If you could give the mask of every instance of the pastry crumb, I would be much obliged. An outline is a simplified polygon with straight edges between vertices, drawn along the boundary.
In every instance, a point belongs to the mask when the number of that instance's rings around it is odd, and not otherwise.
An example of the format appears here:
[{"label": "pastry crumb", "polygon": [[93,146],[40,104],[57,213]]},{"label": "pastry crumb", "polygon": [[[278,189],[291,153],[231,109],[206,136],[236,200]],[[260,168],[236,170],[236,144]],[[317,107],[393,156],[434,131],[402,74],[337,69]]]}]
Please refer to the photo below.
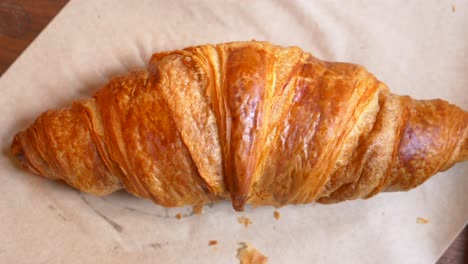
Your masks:
[{"label": "pastry crumb", "polygon": [[421,217],[417,217],[416,222],[418,224],[425,224],[430,223],[428,222],[430,221],[425,218]]},{"label": "pastry crumb", "polygon": [[452,12],[455,12],[456,10],[456,5],[454,4],[452,4]]},{"label": "pastry crumb", "polygon": [[176,217],[179,221],[182,217],[183,216],[179,213],[178,214],[177,212]]},{"label": "pastry crumb", "polygon": [[246,243],[242,242],[241,244],[240,242],[240,248],[238,249],[237,258],[239,259],[240,263],[241,264],[267,264],[268,258],[265,256],[259,251]]},{"label": "pastry crumb", "polygon": [[243,216],[239,217],[237,218],[239,219],[237,219],[239,223],[244,225],[245,229],[246,228],[251,224],[252,224],[252,221],[247,217]]},{"label": "pastry crumb", "polygon": [[208,243],[209,246],[213,246],[218,244],[218,241],[216,240],[210,240]]},{"label": "pastry crumb", "polygon": [[196,205],[192,207],[192,210],[194,214],[198,215],[202,213],[203,213],[203,205]]},{"label": "pastry crumb", "polygon": [[275,210],[274,212],[274,216],[275,220],[278,220],[282,217],[281,216],[279,212]]}]

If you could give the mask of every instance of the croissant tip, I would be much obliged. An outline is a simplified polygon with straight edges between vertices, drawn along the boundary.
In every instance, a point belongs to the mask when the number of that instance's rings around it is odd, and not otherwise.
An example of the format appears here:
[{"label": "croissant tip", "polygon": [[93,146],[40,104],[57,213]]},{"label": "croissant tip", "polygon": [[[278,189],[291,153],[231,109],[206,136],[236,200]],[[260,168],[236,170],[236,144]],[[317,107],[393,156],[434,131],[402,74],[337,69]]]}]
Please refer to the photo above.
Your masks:
[{"label": "croissant tip", "polygon": [[10,153],[14,160],[18,162],[22,165],[24,166],[25,161],[26,159],[23,147],[20,140],[19,134],[16,134],[14,138],[11,145],[10,149]]},{"label": "croissant tip", "polygon": [[9,153],[16,164],[23,167],[36,174],[40,175],[39,171],[36,169],[31,165],[29,160],[24,149],[23,144],[21,140],[21,133],[17,133],[19,134],[16,134],[12,142],[10,149],[10,153]]},{"label": "croissant tip", "polygon": [[246,200],[245,196],[233,196],[232,199],[232,205],[234,209],[235,210],[240,212],[245,210],[245,204]]}]

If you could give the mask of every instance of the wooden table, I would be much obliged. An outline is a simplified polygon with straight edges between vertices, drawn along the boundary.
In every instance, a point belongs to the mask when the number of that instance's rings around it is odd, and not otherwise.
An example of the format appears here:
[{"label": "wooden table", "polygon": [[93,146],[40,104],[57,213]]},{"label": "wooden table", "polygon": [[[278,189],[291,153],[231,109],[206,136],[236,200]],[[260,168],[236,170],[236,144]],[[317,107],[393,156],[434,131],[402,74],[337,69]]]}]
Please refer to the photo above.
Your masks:
[{"label": "wooden table", "polygon": [[[0,0],[0,77],[14,61],[52,19],[64,6],[69,0]],[[437,263],[440,264],[459,264],[468,263],[468,226],[463,231],[451,245]]]}]

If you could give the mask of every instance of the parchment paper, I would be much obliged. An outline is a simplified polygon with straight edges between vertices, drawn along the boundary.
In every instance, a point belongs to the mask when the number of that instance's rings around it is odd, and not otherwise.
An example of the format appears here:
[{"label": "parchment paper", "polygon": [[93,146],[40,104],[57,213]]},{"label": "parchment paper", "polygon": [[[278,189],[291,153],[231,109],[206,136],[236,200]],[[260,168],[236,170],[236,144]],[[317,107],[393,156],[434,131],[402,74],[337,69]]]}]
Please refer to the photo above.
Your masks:
[{"label": "parchment paper", "polygon": [[[144,65],[153,52],[182,48],[191,45],[253,39],[270,41],[283,45],[297,45],[323,59],[334,61],[348,61],[364,65],[396,93],[407,94],[420,99],[443,98],[468,110],[468,1],[395,1],[163,1],[136,1],[89,0],[70,2],[0,80],[0,138],[3,150],[7,149],[14,134],[29,125],[37,115],[49,108],[62,107],[77,99],[91,96],[109,77]],[[201,216],[190,216],[191,208],[165,209],[121,192],[102,198],[80,193],[62,184],[31,175],[15,167],[4,154],[0,158],[0,263],[137,263],[237,263],[236,252],[239,242],[248,242],[268,256],[271,263],[433,263],[465,224],[468,218],[468,163],[459,164],[447,172],[439,174],[417,189],[409,192],[381,194],[369,200],[360,200],[327,206],[321,205],[288,206],[280,209],[281,220],[273,219],[273,208],[249,208],[243,213],[234,212],[228,202],[207,207]],[[247,228],[237,222],[239,216],[247,216],[254,223]],[[418,216],[427,218],[430,222],[424,225],[415,223]],[[218,240],[218,246],[208,246],[208,240]],[[178,213],[188,215],[179,220],[174,216]]]}]

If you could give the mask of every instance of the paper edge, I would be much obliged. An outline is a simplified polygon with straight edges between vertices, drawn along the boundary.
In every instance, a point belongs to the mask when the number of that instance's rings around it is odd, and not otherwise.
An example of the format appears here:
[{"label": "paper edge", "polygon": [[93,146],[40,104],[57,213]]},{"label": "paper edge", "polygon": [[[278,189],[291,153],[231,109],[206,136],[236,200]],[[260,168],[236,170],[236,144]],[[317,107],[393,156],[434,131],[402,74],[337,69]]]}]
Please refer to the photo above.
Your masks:
[{"label": "paper edge", "polygon": [[70,6],[71,1],[67,1],[65,4],[59,11],[45,26],[29,44],[15,59],[7,68],[0,77],[1,80],[4,76],[8,75],[12,68],[16,67],[16,64],[17,66],[19,60],[20,60],[28,53],[32,46],[36,45],[38,39],[40,39],[45,33],[45,32],[49,31],[51,27],[55,25],[54,21],[55,22],[59,16],[63,15],[63,11]]},{"label": "paper edge", "polygon": [[433,263],[436,264],[452,245],[455,240],[460,236],[463,231],[468,225],[468,219],[467,219],[462,227],[457,231],[450,235],[448,236],[450,237],[448,245],[444,247],[444,249],[439,253],[437,257],[434,261]]}]

